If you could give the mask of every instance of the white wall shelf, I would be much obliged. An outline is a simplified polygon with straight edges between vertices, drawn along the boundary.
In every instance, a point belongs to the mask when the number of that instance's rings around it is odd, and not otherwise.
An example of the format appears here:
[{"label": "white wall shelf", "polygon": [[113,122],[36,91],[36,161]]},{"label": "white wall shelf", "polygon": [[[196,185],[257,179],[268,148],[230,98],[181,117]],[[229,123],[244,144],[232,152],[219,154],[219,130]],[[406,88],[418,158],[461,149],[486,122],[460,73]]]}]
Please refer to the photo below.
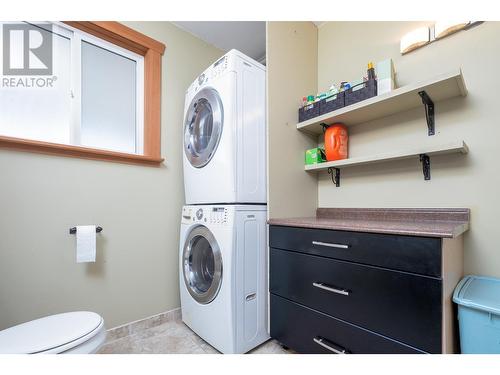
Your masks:
[{"label": "white wall shelf", "polygon": [[336,186],[340,186],[340,169],[346,167],[377,163],[387,162],[404,159],[415,158],[419,158],[422,163],[425,180],[430,180],[430,156],[456,153],[467,154],[469,149],[466,143],[462,140],[458,141],[442,144],[398,151],[390,152],[382,154],[368,156],[351,158],[335,161],[321,163],[305,166],[305,171],[314,171],[318,172],[326,170],[332,175],[332,179]]},{"label": "white wall shelf", "polygon": [[[323,124],[328,125],[339,122],[347,126],[351,126],[369,121],[374,120],[419,107],[423,105],[426,110],[426,114],[429,131],[429,135],[434,135],[434,103],[440,101],[460,96],[467,96],[467,91],[464,79],[461,70],[459,69],[440,75],[428,80],[404,86],[392,91],[328,113],[297,124],[297,129],[317,136],[323,132]],[[427,98],[423,97],[422,91],[427,94]]]}]

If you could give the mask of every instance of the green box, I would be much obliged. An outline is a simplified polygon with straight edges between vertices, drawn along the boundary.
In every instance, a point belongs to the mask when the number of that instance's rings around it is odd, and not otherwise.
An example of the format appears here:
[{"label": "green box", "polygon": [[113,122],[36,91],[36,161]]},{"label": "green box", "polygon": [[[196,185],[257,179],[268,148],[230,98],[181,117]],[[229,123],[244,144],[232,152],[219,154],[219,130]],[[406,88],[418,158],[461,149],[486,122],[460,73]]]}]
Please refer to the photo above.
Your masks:
[{"label": "green box", "polygon": [[326,158],[324,149],[320,148],[312,148],[314,149],[310,149],[305,152],[305,161],[306,165],[321,163],[326,161]]}]

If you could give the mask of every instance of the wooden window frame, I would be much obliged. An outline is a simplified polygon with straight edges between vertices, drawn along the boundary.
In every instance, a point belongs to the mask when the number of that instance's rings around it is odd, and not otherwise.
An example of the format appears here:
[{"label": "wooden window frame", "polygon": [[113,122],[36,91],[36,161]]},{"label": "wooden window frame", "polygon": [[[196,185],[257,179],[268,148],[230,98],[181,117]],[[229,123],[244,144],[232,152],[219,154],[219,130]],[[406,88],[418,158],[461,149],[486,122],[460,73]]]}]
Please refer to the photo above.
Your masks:
[{"label": "wooden window frame", "polygon": [[166,46],[162,43],[155,40],[118,22],[110,21],[64,21],[63,23],[138,54],[144,57],[144,151],[142,155],[92,148],[81,146],[54,143],[13,137],[0,136],[0,147],[5,148],[89,159],[111,161],[155,166],[159,166],[164,160],[161,156],[161,77],[162,59]]}]

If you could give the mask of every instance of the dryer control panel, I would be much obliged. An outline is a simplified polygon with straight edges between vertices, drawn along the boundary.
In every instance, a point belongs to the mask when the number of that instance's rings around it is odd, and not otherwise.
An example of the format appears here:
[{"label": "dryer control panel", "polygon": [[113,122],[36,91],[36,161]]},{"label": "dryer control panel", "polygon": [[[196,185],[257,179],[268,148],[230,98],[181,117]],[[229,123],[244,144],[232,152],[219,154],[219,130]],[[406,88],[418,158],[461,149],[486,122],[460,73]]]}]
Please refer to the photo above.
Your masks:
[{"label": "dryer control panel", "polygon": [[223,56],[223,57],[213,64],[211,71],[211,78],[212,78],[216,77],[222,73],[227,69],[228,65],[228,58],[227,56]]},{"label": "dryer control panel", "polygon": [[185,224],[195,223],[217,225],[227,225],[229,217],[228,209],[223,206],[207,206],[203,207],[191,206],[184,206],[182,213],[182,223]]},{"label": "dryer control panel", "polygon": [[198,91],[203,86],[207,84],[223,74],[228,68],[228,57],[229,56],[225,55],[216,62],[202,73],[198,77],[191,85],[187,91],[193,90]]}]

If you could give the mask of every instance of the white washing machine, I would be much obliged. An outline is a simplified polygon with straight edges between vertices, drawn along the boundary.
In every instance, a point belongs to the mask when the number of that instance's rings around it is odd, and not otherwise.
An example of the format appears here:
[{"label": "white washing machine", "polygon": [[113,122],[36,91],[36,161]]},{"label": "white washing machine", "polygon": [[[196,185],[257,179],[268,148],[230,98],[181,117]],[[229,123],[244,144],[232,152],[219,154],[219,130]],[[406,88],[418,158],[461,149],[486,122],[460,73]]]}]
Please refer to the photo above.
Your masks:
[{"label": "white washing machine", "polygon": [[203,206],[183,206],[180,236],[180,289],[182,320],[203,339],[222,353],[245,353],[268,339],[267,328],[266,231],[266,206],[252,205],[203,205]]},{"label": "white washing machine", "polygon": [[186,204],[266,203],[266,122],[265,67],[259,63],[236,50],[231,50],[207,69],[191,84],[186,93],[184,117],[184,146],[183,161]]}]

